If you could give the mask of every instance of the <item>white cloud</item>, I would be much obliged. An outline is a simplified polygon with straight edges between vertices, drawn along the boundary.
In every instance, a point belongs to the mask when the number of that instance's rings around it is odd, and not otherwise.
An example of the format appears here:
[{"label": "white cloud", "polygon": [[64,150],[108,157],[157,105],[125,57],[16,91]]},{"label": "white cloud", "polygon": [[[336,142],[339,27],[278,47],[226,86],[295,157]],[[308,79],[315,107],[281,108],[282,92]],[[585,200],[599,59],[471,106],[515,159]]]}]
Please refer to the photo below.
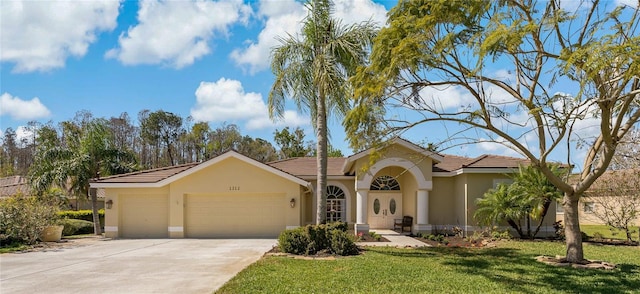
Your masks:
[{"label": "white cloud", "polygon": [[88,46],[96,40],[96,35],[102,31],[109,31],[115,29],[120,2],[108,0],[104,1],[94,0],[96,1],[0,1],[0,17],[2,29],[0,36],[0,61],[15,63],[14,72],[48,71],[57,68],[64,67],[67,58],[71,56],[82,57],[87,53]]},{"label": "white cloud", "polygon": [[268,116],[268,109],[260,93],[250,92],[246,94],[240,81],[222,78],[215,82],[201,82],[195,93],[196,97],[196,104],[191,110],[191,115],[196,121],[225,122],[229,121],[233,122],[242,121],[246,121],[246,127],[251,130],[262,129],[277,126],[301,126],[309,124],[309,120],[302,117],[296,112],[289,110],[285,111],[283,120],[275,122],[271,121]]},{"label": "white cloud", "polygon": [[[306,15],[306,8],[299,2],[292,0],[275,1],[263,0],[260,4],[258,12],[258,16],[264,19],[265,26],[258,36],[257,40],[247,40],[245,47],[236,49],[231,53],[230,57],[235,61],[237,65],[248,69],[252,73],[260,71],[269,67],[271,49],[279,44],[278,36],[286,38],[287,34],[296,35],[301,29],[303,20]],[[368,0],[335,0],[335,17],[343,20],[343,24],[359,23],[370,19],[382,26],[386,20],[386,10],[382,5],[376,4]]]},{"label": "white cloud", "polygon": [[9,116],[16,120],[28,120],[48,117],[51,115],[50,111],[40,101],[38,97],[35,97],[30,100],[23,100],[18,97],[15,97],[8,93],[3,93],[0,97],[0,116],[8,115]]},{"label": "white cloud", "polygon": [[639,0],[617,0],[615,1],[618,7],[619,6],[623,6],[621,5],[627,6],[630,8],[635,8],[639,6],[640,4],[638,1]]},{"label": "white cloud", "polygon": [[168,1],[146,0],[141,2],[137,18],[139,23],[135,27],[130,27],[126,33],[122,33],[119,38],[119,47],[108,51],[105,56],[109,58],[115,58],[126,65],[149,64],[161,64],[170,66],[178,69],[193,64],[195,60],[210,53],[211,49],[208,44],[209,40],[216,34],[227,35],[229,26],[238,23],[245,23],[251,11],[249,6],[243,4],[241,0],[230,0],[208,1],[201,0],[191,1]]},{"label": "white cloud", "polygon": [[334,0],[335,8],[335,17],[342,20],[344,23],[348,24],[371,20],[379,26],[383,26],[386,22],[387,18],[386,16],[387,12],[385,8],[380,4],[375,3],[371,1],[355,0]]},{"label": "white cloud", "polygon": [[34,139],[34,134],[33,130],[29,127],[25,126],[19,126],[15,131],[17,144],[22,147],[25,147],[33,143]]},{"label": "white cloud", "polygon": [[500,138],[494,140],[490,140],[485,138],[482,138],[478,140],[477,146],[479,150],[492,154],[515,157],[524,157],[518,152],[509,146],[514,146],[504,139]]},{"label": "white cloud", "polygon": [[457,86],[441,86],[439,87],[431,87],[423,88],[419,93],[425,103],[426,103],[438,111],[456,109],[465,108],[470,105],[476,105],[477,103],[475,99],[464,88]]}]

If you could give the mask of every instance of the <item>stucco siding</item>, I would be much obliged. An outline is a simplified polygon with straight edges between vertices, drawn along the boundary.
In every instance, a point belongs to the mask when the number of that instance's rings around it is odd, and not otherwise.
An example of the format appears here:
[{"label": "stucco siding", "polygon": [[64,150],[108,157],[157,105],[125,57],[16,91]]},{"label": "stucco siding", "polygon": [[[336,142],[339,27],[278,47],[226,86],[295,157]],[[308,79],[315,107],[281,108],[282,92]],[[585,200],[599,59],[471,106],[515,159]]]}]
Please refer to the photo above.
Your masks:
[{"label": "stucco siding", "polygon": [[454,188],[454,178],[450,177],[435,177],[433,180],[433,189],[430,193],[429,202],[429,214],[430,224],[456,224],[456,192]]}]

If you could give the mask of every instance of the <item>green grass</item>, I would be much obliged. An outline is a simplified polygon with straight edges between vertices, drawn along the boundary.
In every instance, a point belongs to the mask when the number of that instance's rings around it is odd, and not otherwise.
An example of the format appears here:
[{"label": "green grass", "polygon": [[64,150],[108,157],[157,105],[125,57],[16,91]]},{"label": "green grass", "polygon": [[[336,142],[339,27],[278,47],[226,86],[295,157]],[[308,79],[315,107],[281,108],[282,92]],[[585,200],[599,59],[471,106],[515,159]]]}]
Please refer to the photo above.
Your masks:
[{"label": "green grass", "polygon": [[92,237],[96,236],[95,234],[91,233],[89,234],[81,234],[77,235],[63,236],[62,239],[80,239]]},{"label": "green grass", "polygon": [[362,255],[331,260],[302,260],[285,257],[268,256],[245,269],[215,293],[555,293],[560,292],[583,293],[640,293],[640,247],[600,246],[585,244],[585,257],[618,263],[619,268],[613,271],[591,270],[552,267],[535,261],[534,257],[540,255],[564,255],[564,244],[557,242],[533,242],[510,241],[501,243],[497,248],[473,249],[438,247],[415,249],[369,248]]},{"label": "green grass", "polygon": [[[603,235],[604,238],[617,239],[622,240],[626,240],[626,234],[623,230],[613,229],[613,230],[609,227],[605,225],[581,225],[581,231],[585,232],[588,236],[592,237],[597,232]],[[633,240],[638,240],[638,227],[634,227],[635,231],[632,235]]]},{"label": "green grass", "polygon": [[30,246],[17,243],[13,243],[15,244],[10,244],[5,246],[4,243],[2,247],[0,247],[0,254],[2,254],[20,251],[28,249]]}]

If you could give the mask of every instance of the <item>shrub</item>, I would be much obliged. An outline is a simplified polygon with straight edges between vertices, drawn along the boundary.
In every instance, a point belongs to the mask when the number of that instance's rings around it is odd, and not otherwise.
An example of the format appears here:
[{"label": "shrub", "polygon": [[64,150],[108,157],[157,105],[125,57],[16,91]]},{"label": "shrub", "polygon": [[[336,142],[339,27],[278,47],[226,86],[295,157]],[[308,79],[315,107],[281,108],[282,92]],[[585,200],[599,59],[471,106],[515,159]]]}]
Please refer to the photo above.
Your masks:
[{"label": "shrub", "polygon": [[301,255],[303,254],[307,254],[309,244],[311,243],[309,236],[305,228],[297,228],[295,229],[285,230],[280,234],[278,242],[280,250],[283,252]]},{"label": "shrub", "polygon": [[79,219],[64,219],[60,221],[60,224],[64,226],[63,233],[64,236],[68,236],[82,234],[90,234],[94,232],[93,222],[91,222]]},{"label": "shrub", "polygon": [[[93,222],[93,215],[92,210],[64,210],[66,211],[62,211],[58,212],[58,216],[62,218],[75,219],[83,220]],[[98,212],[101,224],[104,225],[104,221],[105,213],[104,209],[99,209]]]},{"label": "shrub", "polygon": [[56,214],[58,205],[50,199],[46,199],[35,197],[29,197],[20,195],[16,195],[8,198],[0,202],[0,243],[5,244],[18,243],[31,245],[35,243],[45,227],[55,224],[58,219]]},{"label": "shrub", "polygon": [[329,247],[329,242],[330,242],[329,238],[327,225],[323,224],[318,225],[306,225],[305,229],[309,238],[312,243],[308,247],[308,254],[315,254],[317,251],[325,249]]},{"label": "shrub", "polygon": [[564,240],[565,239],[565,235],[564,226],[562,225],[562,221],[555,221],[553,225],[555,233],[555,238],[560,240]]},{"label": "shrub", "polygon": [[338,222],[334,222],[326,224],[328,230],[333,230],[335,229],[340,230],[346,232],[348,231],[348,223],[339,221]]},{"label": "shrub", "polygon": [[377,241],[380,241],[381,239],[381,235],[377,234],[378,233],[371,231],[373,232],[369,232],[369,235],[374,239]]},{"label": "shrub", "polygon": [[331,239],[331,244],[329,249],[332,253],[344,256],[351,255],[358,255],[358,249],[354,241],[354,237],[344,231],[334,229],[330,231]]},{"label": "shrub", "polygon": [[592,237],[593,237],[594,240],[602,240],[604,239],[604,235],[602,233],[598,232],[594,232]]},{"label": "shrub", "polygon": [[586,241],[590,240],[590,236],[588,236],[588,234],[583,231],[581,231],[582,240],[585,241]]},{"label": "shrub", "polygon": [[320,251],[325,250],[335,254],[344,255],[357,254],[357,248],[353,237],[344,229],[347,225],[320,224],[322,225],[309,225],[304,227],[282,231],[279,237],[279,247],[282,252],[290,253],[300,255],[304,254],[308,255],[315,254]]}]

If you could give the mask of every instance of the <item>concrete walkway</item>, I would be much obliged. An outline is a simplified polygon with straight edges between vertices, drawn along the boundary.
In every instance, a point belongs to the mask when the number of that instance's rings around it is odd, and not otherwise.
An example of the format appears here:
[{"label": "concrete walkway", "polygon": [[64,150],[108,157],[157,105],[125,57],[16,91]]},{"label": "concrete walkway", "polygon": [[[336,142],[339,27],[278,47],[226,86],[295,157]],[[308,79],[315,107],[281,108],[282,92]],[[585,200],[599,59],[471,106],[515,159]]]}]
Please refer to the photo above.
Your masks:
[{"label": "concrete walkway", "polygon": [[392,230],[372,230],[370,231],[375,232],[380,235],[389,240],[391,242],[358,242],[357,244],[361,246],[371,246],[386,247],[384,246],[403,248],[431,246],[427,244],[405,235],[404,235]]}]

